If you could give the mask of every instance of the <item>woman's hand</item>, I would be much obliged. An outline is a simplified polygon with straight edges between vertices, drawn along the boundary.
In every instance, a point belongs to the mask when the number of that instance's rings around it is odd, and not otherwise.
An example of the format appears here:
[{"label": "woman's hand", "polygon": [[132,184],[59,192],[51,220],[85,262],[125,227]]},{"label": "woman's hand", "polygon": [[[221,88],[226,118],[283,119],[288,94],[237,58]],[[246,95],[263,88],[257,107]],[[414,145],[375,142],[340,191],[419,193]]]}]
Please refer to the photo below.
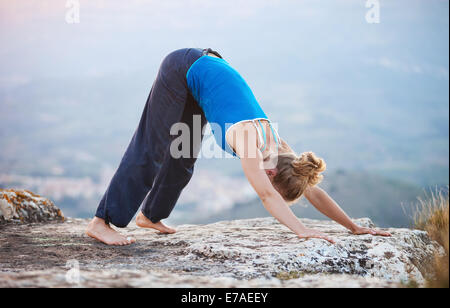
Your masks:
[{"label": "woman's hand", "polygon": [[352,229],[352,233],[356,235],[369,234],[376,236],[390,236],[392,235],[388,232],[380,230],[369,228],[357,226],[357,228],[353,230]]},{"label": "woman's hand", "polygon": [[332,238],[321,232],[316,230],[310,229],[305,229],[305,230],[297,234],[299,238],[305,239],[307,240],[311,238],[314,238],[323,239],[333,244],[335,244],[335,242]]}]

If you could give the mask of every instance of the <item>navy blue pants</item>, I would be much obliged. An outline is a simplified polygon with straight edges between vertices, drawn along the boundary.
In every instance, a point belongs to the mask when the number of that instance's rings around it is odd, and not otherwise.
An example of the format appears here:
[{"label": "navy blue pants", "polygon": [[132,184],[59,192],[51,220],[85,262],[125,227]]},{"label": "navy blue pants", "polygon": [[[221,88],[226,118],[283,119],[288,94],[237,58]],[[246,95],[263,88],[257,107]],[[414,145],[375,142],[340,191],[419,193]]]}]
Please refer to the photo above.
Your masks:
[{"label": "navy blue pants", "polygon": [[[126,227],[142,204],[142,213],[154,223],[169,216],[175,205],[183,189],[190,180],[193,174],[195,161],[203,138],[204,127],[207,122],[202,110],[191,94],[187,86],[186,75],[188,69],[196,60],[207,52],[211,52],[221,57],[217,52],[207,48],[183,48],[171,52],[163,59],[156,78],[152,86],[138,126],[126,151],[99,205],[95,216],[101,218],[118,227]],[[171,141],[179,136],[169,134],[171,126],[178,122],[183,122],[189,126],[191,134],[190,157],[173,158],[169,151]],[[201,138],[193,138],[193,115],[201,115]],[[198,144],[194,144],[194,140],[198,140]]]}]

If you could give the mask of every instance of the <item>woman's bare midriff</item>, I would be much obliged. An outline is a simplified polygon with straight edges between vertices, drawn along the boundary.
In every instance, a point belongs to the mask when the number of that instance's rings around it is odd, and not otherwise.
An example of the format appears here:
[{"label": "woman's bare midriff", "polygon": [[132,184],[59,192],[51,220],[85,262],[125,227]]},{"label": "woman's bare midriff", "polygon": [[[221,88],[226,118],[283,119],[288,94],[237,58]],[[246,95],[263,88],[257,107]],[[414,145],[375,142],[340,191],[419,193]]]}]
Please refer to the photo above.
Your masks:
[{"label": "woman's bare midriff", "polygon": [[206,55],[215,57],[220,58],[218,56],[212,53],[209,53]]}]

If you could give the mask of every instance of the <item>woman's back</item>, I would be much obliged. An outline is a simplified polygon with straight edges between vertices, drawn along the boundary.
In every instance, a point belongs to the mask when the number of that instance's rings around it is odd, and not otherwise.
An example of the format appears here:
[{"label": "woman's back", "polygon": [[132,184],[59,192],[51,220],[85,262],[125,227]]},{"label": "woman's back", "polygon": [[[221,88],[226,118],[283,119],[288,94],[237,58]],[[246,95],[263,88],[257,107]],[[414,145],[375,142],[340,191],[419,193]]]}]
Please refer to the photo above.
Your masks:
[{"label": "woman's back", "polygon": [[201,108],[204,112],[206,118],[210,123],[215,137],[217,142],[224,150],[233,155],[236,155],[225,141],[226,131],[233,125],[240,122],[257,119],[263,119],[268,120],[268,118],[259,104],[250,88],[242,76],[235,69],[230,66],[228,62],[221,58],[209,56],[202,56],[192,64],[186,75],[188,87]]}]

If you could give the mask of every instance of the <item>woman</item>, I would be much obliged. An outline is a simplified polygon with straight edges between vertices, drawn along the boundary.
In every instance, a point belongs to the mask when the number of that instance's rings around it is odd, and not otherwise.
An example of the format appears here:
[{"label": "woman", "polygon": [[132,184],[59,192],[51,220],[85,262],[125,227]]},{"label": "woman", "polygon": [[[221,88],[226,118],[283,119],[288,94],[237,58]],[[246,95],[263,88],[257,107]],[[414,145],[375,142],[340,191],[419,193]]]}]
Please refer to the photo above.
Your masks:
[{"label": "woman", "polygon": [[[355,224],[326,193],[316,185],[321,180],[325,165],[324,161],[310,152],[297,155],[278,134],[256,100],[250,88],[238,72],[217,52],[211,49],[186,48],[176,50],[167,55],[162,62],[146,103],[140,122],[118,168],[111,181],[86,232],[89,236],[109,245],[127,245],[136,241],[132,238],[127,238],[113,229],[110,224],[120,227],[126,227],[142,204],[142,208],[135,220],[139,227],[156,229],[163,233],[172,233],[176,231],[160,222],[169,216],[181,192],[192,177],[195,162],[203,137],[203,129],[207,122],[214,124],[213,132],[217,141],[225,151],[240,158],[244,173],[270,214],[302,238],[319,238],[334,243],[333,239],[318,231],[307,228],[299,221],[287,205],[293,203],[303,195],[321,212],[356,234],[391,235],[386,232],[361,227]],[[197,124],[201,127],[201,135],[198,139],[194,134],[189,134],[189,155],[179,156],[173,154],[171,144],[175,137],[171,133],[171,128],[178,123],[183,123],[192,132]]]}]

